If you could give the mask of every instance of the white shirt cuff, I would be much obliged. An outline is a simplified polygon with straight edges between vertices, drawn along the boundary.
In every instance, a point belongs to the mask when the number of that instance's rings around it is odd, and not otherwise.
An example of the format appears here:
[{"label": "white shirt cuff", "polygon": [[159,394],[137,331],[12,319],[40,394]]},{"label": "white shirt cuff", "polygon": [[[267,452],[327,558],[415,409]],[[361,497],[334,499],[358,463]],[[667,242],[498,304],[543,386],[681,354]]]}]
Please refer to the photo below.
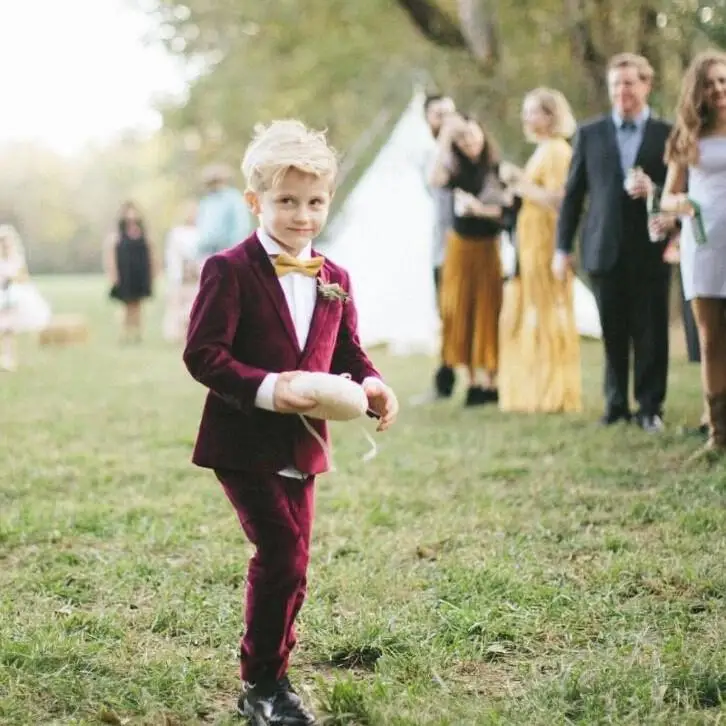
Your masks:
[{"label": "white shirt cuff", "polygon": [[379,378],[374,376],[370,376],[363,379],[363,380],[361,385],[364,386],[368,383],[379,383],[384,387],[387,385]]},{"label": "white shirt cuff", "polygon": [[279,374],[277,373],[269,373],[263,380],[258,389],[255,400],[255,405],[256,407],[270,411],[274,411],[274,390]]}]

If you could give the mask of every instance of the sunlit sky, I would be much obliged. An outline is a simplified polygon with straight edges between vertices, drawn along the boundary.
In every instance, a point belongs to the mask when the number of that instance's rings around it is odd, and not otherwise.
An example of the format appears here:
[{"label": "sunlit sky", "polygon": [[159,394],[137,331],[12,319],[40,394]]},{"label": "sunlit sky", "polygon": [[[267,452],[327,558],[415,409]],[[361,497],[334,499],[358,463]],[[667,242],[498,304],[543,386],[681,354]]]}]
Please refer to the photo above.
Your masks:
[{"label": "sunlit sky", "polygon": [[76,151],[89,142],[109,140],[122,129],[132,126],[155,127],[161,122],[150,106],[155,95],[179,92],[183,87],[183,75],[177,63],[160,48],[144,46],[143,37],[151,27],[149,19],[134,7],[130,0],[0,0],[0,142],[18,139],[37,139],[65,153]]}]

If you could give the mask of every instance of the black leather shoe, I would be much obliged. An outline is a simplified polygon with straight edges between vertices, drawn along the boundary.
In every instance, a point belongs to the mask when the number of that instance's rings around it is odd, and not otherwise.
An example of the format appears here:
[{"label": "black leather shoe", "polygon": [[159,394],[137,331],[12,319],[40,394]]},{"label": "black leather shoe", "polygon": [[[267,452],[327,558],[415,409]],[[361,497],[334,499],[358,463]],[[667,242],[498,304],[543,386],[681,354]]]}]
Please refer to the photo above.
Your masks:
[{"label": "black leather shoe", "polygon": [[434,379],[436,395],[441,398],[447,398],[452,395],[455,383],[455,374],[453,368],[442,364],[437,371]]},{"label": "black leather shoe", "polygon": [[630,422],[631,418],[630,412],[617,410],[612,410],[610,411],[606,411],[599,420],[600,425],[607,426],[615,424],[621,421]]},{"label": "black leather shoe", "polygon": [[248,685],[240,696],[238,703],[238,711],[240,715],[246,718],[250,726],[315,726],[316,720],[312,713],[306,709],[299,697],[292,687],[287,677],[275,682]]},{"label": "black leather shoe", "polygon": [[665,426],[662,417],[658,414],[648,414],[638,413],[636,416],[636,421],[639,427],[649,433],[659,433],[665,430]]},{"label": "black leather shoe", "polygon": [[480,386],[472,386],[468,389],[465,403],[465,407],[495,403],[499,401],[498,391],[495,389],[486,389]]}]

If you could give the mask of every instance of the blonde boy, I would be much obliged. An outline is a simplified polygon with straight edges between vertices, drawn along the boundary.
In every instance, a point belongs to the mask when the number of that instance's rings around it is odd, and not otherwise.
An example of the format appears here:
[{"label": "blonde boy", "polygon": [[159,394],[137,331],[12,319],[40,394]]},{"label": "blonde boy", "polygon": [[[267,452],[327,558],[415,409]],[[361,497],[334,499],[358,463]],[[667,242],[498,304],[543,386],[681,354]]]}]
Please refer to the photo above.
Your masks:
[{"label": "blonde boy", "polygon": [[[297,417],[284,414],[307,412],[314,403],[291,392],[289,383],[301,370],[349,374],[366,389],[371,411],[380,416],[379,431],[393,424],[399,408],[394,394],[380,379],[379,374],[361,347],[357,329],[357,315],[347,272],[314,251],[311,243],[323,228],[329,212],[337,169],[336,157],[322,133],[310,130],[298,121],[288,120],[258,128],[241,164],[248,186],[245,196],[250,209],[260,220],[259,230],[238,245],[209,258],[203,268],[199,293],[192,310],[184,360],[191,375],[209,389],[192,461],[214,471],[256,551],[249,564],[246,599],[246,628],[241,644],[241,670],[244,687],[237,709],[254,724],[311,724],[316,722],[292,688],[287,677],[289,655],[296,642],[294,623],[305,597],[316,475],[326,471],[325,453]],[[337,283],[348,296],[321,296],[320,287]],[[309,420],[321,436],[327,437],[325,422]]]}]

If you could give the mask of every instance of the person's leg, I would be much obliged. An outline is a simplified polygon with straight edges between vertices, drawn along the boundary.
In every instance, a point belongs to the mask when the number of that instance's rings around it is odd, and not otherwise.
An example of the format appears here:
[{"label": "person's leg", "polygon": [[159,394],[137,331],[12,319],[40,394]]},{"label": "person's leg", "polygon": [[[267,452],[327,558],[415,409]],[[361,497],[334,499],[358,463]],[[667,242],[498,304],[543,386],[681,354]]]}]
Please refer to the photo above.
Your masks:
[{"label": "person's leg", "polygon": [[627,292],[627,282],[624,272],[618,269],[610,273],[592,276],[591,285],[600,316],[605,357],[604,387],[605,409],[601,422],[607,425],[630,417],[628,392],[630,340],[628,332],[629,310]]},{"label": "person's leg", "polygon": [[482,373],[481,386],[473,376],[468,404],[472,405],[482,403],[494,403],[498,402],[497,377],[499,365],[499,319],[501,314],[503,295],[503,282],[498,238],[477,240],[474,256],[471,262],[473,270],[473,302],[471,332],[472,339],[471,348],[472,369]]},{"label": "person's leg", "polygon": [[662,429],[663,404],[666,395],[669,359],[669,307],[671,270],[666,266],[662,273],[649,277],[641,277],[631,280],[631,332],[633,347],[634,369],[634,395],[639,405],[638,422],[645,430],[658,431]]},{"label": "person's leg", "polygon": [[[442,365],[436,376],[436,388],[438,397],[451,397],[455,381],[454,371],[457,366],[468,365],[470,361],[473,294],[472,272],[470,266],[471,242],[460,237],[452,231],[449,235],[445,260],[441,271],[440,310],[442,325]],[[469,384],[471,385],[473,372],[469,365]]]},{"label": "person's leg", "polygon": [[301,480],[275,475],[254,475],[237,472],[218,472],[216,474],[236,512],[245,533],[255,548],[255,553],[249,562],[245,614],[245,628],[240,650],[242,679],[247,686],[247,691],[240,700],[240,709],[249,715],[269,706],[280,711],[281,716],[301,719],[298,723],[306,723],[309,715],[287,681],[289,656],[296,643],[295,620],[305,599],[312,524],[314,512],[314,477]]},{"label": "person's leg", "polygon": [[[700,345],[698,336],[698,332],[691,304],[685,299],[682,282],[679,285],[682,310],[682,321],[683,325],[688,358],[689,362],[696,363],[701,363]],[[680,283],[680,274],[677,277]]]},{"label": "person's leg", "polygon": [[17,368],[17,354],[16,337],[14,332],[9,331],[0,331],[0,370],[7,372],[14,372]]},{"label": "person's leg", "polygon": [[713,298],[696,298],[691,302],[698,329],[702,361],[701,365],[702,385],[708,408],[710,433],[707,445],[709,449],[726,449],[726,300]]},{"label": "person's leg", "polygon": [[127,316],[128,325],[127,330],[130,338],[137,342],[141,339],[141,306],[142,304],[140,300],[138,300],[127,303],[128,318]]}]

